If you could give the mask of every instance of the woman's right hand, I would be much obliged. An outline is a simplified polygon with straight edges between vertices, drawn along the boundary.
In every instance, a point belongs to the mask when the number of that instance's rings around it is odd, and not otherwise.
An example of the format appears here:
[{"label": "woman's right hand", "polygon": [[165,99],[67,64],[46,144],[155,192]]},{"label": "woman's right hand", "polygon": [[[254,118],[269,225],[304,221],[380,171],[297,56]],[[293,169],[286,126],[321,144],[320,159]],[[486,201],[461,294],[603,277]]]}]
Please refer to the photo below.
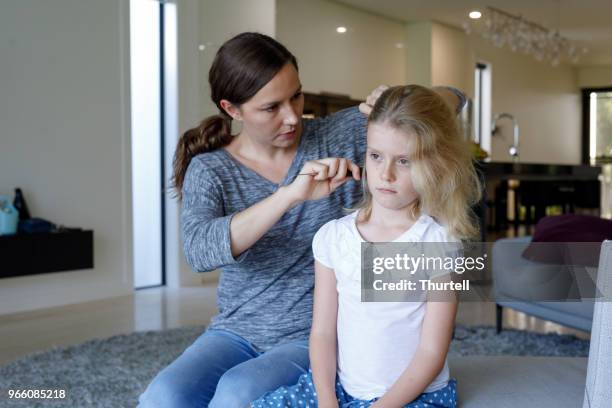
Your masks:
[{"label": "woman's right hand", "polygon": [[[359,181],[361,178],[359,167],[350,160],[343,158],[327,158],[308,162],[307,161],[293,182],[285,187],[294,205],[304,201],[321,199],[328,196],[339,187],[352,178]],[[353,176],[347,174],[349,170]]]}]

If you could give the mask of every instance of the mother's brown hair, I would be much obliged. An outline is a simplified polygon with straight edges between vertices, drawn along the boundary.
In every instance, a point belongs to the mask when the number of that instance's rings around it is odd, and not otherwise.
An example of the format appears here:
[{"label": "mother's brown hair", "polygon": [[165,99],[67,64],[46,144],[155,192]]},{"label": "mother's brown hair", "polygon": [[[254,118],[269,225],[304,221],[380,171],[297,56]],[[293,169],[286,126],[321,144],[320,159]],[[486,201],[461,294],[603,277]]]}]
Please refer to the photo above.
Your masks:
[{"label": "mother's brown hair", "polygon": [[192,158],[199,154],[212,151],[229,144],[232,138],[231,133],[231,118],[220,105],[221,100],[225,99],[237,107],[251,98],[276,75],[285,64],[292,63],[298,69],[296,58],[281,44],[269,36],[259,33],[245,32],[234,37],[223,44],[217,52],[209,72],[209,81],[211,93],[211,98],[219,110],[219,114],[205,118],[198,126],[185,132],[179,139],[173,162],[172,185],[179,199],[182,199],[182,189],[186,172]]}]

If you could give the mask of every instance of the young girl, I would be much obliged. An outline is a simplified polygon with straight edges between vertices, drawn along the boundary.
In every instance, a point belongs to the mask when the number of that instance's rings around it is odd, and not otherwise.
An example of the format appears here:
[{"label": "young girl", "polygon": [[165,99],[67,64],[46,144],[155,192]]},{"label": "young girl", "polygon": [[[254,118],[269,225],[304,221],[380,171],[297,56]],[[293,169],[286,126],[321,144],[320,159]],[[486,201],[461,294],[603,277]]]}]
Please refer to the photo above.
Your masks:
[{"label": "young girl", "polygon": [[457,403],[456,381],[450,378],[446,358],[452,335],[457,306],[456,299],[451,293],[448,301],[361,303],[361,242],[447,242],[472,238],[477,232],[470,207],[479,200],[480,191],[478,179],[467,147],[461,138],[454,116],[442,99],[433,92],[420,86],[391,87],[381,95],[369,116],[365,168],[363,174],[364,197],[356,212],[325,224],[315,235],[312,246],[315,260],[315,288],[313,322],[310,337],[310,372],[301,376],[297,385],[279,388],[254,402],[252,407],[455,407]]}]

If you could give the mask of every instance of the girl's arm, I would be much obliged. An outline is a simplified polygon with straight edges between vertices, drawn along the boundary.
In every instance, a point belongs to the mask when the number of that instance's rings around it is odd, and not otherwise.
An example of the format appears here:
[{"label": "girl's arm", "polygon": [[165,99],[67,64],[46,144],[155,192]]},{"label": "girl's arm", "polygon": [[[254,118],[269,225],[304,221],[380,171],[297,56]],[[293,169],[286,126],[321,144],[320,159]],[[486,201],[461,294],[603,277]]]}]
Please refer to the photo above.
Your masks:
[{"label": "girl's arm", "polygon": [[337,364],[337,320],[338,296],[334,271],[315,260],[315,287],[314,296],[313,319],[309,343],[309,349],[310,361],[319,408],[338,407],[335,387]]},{"label": "girl's arm", "polygon": [[[450,343],[452,339],[452,335],[457,309],[455,292],[449,291],[445,293],[436,293],[436,301],[427,301],[426,310],[419,345],[410,364],[390,389],[371,407],[375,408],[392,407],[401,407],[416,399],[438,375],[444,366]],[[445,300],[441,302],[441,295],[445,296]]]}]

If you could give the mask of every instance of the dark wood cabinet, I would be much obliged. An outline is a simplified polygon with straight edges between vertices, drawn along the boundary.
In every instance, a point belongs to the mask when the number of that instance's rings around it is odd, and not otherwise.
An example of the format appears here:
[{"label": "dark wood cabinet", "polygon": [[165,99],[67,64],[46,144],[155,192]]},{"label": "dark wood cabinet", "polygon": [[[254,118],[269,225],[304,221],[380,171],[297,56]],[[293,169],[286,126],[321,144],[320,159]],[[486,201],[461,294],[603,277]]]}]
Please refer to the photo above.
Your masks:
[{"label": "dark wood cabinet", "polygon": [[325,93],[316,94],[304,92],[304,115],[307,117],[324,117],[335,112],[354,106],[358,106],[362,101],[356,100],[344,95]]},{"label": "dark wood cabinet", "polygon": [[64,231],[43,233],[6,235],[0,236],[0,278],[73,270],[88,269],[93,268],[93,230],[68,230]]}]

